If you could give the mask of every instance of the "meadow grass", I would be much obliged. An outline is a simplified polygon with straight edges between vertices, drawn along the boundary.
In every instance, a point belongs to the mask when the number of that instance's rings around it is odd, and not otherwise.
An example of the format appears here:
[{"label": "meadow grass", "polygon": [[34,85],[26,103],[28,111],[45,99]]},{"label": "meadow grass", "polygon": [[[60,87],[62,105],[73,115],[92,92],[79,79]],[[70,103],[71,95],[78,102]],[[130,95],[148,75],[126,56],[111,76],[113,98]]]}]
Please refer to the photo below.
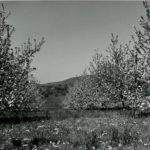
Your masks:
[{"label": "meadow grass", "polygon": [[63,114],[62,112],[55,112],[55,116],[54,118],[28,122],[22,122],[14,124],[8,124],[0,123],[0,148],[4,150],[22,149],[27,150],[36,150],[34,149],[43,150],[90,150],[94,149],[99,150],[146,150],[150,149],[150,117],[138,117],[134,118],[120,110],[118,111],[90,111],[72,112],[72,114],[68,112]]}]

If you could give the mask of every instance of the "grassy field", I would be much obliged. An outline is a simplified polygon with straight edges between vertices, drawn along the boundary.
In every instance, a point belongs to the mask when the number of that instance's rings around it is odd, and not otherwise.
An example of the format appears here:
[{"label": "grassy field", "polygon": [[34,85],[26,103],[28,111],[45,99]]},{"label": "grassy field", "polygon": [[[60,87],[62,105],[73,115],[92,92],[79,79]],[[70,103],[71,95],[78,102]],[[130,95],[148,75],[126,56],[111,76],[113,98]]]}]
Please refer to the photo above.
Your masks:
[{"label": "grassy field", "polygon": [[16,124],[8,124],[0,123],[0,148],[6,150],[20,149],[29,150],[35,149],[42,150],[95,150],[93,149],[100,150],[150,150],[150,117],[138,117],[134,118],[130,116],[128,112],[124,112],[120,110],[118,111],[96,111],[72,112],[65,112],[67,113],[59,112],[53,112],[53,118],[46,119],[38,121],[25,122],[21,122]]}]

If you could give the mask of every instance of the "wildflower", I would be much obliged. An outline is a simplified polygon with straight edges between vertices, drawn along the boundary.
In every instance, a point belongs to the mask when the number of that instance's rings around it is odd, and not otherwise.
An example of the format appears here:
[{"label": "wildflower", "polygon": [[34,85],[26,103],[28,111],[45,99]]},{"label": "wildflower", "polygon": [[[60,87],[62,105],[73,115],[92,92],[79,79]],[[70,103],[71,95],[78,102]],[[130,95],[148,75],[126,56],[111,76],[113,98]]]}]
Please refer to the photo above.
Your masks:
[{"label": "wildflower", "polygon": [[33,150],[37,150],[37,146],[35,144],[33,147]]},{"label": "wildflower", "polygon": [[112,147],[110,146],[108,146],[108,150],[112,150]]},{"label": "wildflower", "polygon": [[55,144],[55,141],[54,143],[53,141],[52,146],[56,148],[59,147],[59,146]]},{"label": "wildflower", "polygon": [[29,132],[31,131],[28,129],[24,131]]},{"label": "wildflower", "polygon": [[60,140],[59,141],[58,139],[57,144],[60,144]]},{"label": "wildflower", "polygon": [[44,125],[40,125],[36,128],[39,129],[45,127]]},{"label": "wildflower", "polygon": [[56,135],[57,134],[59,133],[59,128],[55,128],[54,130]]}]

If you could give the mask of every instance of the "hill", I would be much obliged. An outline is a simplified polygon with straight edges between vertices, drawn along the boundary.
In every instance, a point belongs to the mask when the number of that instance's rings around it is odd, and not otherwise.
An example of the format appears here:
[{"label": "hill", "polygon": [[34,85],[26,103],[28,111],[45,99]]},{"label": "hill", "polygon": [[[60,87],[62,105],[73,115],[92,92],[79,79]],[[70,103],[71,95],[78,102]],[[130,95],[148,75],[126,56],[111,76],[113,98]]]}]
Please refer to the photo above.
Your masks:
[{"label": "hill", "polygon": [[73,86],[75,82],[81,78],[81,76],[77,77],[75,77],[67,79],[62,81],[56,82],[47,83],[43,84],[39,84],[40,92],[43,96],[43,97],[46,101],[43,107],[44,110],[53,110],[60,109],[64,108],[62,106],[62,101],[63,101],[65,97],[68,92],[68,89]]}]

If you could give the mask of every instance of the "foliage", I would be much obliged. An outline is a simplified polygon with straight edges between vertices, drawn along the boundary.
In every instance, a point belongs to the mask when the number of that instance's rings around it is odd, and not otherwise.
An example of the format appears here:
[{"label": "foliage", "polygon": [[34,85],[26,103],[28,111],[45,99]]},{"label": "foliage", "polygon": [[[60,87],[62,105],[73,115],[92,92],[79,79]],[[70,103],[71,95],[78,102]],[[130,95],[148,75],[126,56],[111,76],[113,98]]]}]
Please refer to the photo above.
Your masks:
[{"label": "foliage", "polygon": [[131,50],[132,54],[132,58],[134,61],[132,69],[134,73],[133,78],[134,76],[134,92],[135,102],[138,107],[140,106],[141,110],[150,108],[149,98],[150,94],[150,29],[150,6],[149,6],[147,1],[143,1],[143,5],[145,9],[146,13],[146,17],[145,19],[142,15],[139,21],[140,25],[140,27],[138,30],[135,26],[135,36],[132,36],[132,37],[134,44],[133,50]]},{"label": "foliage", "polygon": [[89,73],[85,73],[81,80],[79,80],[73,88],[71,88],[67,96],[65,101],[69,101],[70,103],[65,102],[70,105],[68,105],[68,107],[78,109],[91,109],[100,108],[115,107],[119,102],[122,103],[123,107],[125,107],[125,103],[127,99],[126,95],[127,89],[127,75],[128,70],[127,66],[128,54],[127,56],[128,51],[128,47],[126,46],[123,47],[121,44],[118,48],[118,36],[114,36],[112,33],[111,43],[107,51],[108,52],[108,56],[102,56],[97,50],[92,60],[88,69]]},{"label": "foliage", "polygon": [[110,101],[110,103],[116,103],[121,102],[124,108],[125,106],[125,102],[127,99],[125,95],[127,90],[126,88],[127,84],[126,82],[127,80],[127,75],[128,69],[127,65],[128,55],[128,47],[126,46],[118,45],[118,36],[115,36],[112,34],[111,42],[107,50],[108,55],[107,56],[102,58],[102,55],[97,52],[96,53],[93,58],[93,60],[94,61],[90,62],[90,69],[89,67],[90,72],[97,80],[98,86],[100,93],[100,97],[108,98]]},{"label": "foliage", "polygon": [[69,91],[65,98],[64,103],[65,108],[74,109],[93,109],[97,107],[98,108],[101,104],[98,99],[99,98],[95,80],[93,77],[86,74],[85,74],[77,81],[76,81],[75,85],[69,89]]},{"label": "foliage", "polygon": [[1,109],[10,110],[30,109],[30,104],[32,103],[32,99],[34,101],[36,96],[35,89],[34,87],[33,89],[33,85],[35,85],[35,81],[32,80],[32,76],[31,72],[36,69],[31,67],[31,63],[35,53],[39,51],[44,42],[43,38],[38,44],[35,39],[34,42],[34,48],[29,38],[26,44],[25,42],[20,49],[16,47],[15,49],[11,48],[11,39],[10,41],[11,36],[14,31],[14,29],[11,25],[7,24],[7,18],[10,14],[7,15],[5,11],[4,5],[2,5],[2,10],[0,13],[0,107]]}]

